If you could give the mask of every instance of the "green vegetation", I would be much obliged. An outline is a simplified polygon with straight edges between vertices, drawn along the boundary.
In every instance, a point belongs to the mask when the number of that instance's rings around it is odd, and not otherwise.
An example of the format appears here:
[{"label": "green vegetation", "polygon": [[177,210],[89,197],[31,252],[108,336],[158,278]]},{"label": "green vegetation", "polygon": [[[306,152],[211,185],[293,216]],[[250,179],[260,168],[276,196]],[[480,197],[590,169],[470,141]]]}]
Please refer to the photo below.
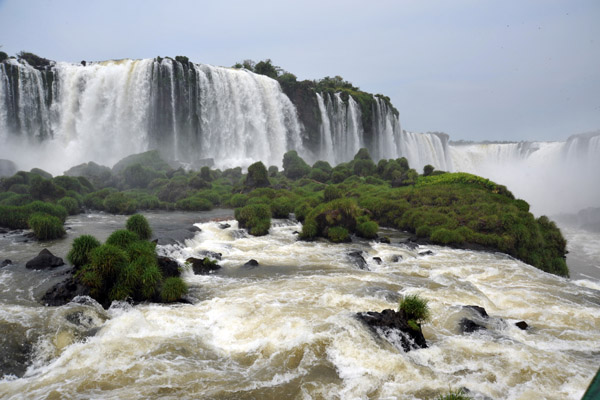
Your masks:
[{"label": "green vegetation", "polygon": [[430,310],[428,305],[428,301],[424,299],[417,295],[409,295],[402,298],[399,304],[399,311],[402,312],[408,321],[413,321],[419,324],[423,323],[429,320],[430,316]]},{"label": "green vegetation", "polygon": [[150,239],[152,234],[152,230],[147,220],[143,215],[139,214],[135,214],[128,218],[126,225],[126,229],[137,234],[140,239],[146,240]]},{"label": "green vegetation", "polygon": [[[82,284],[90,287],[90,295],[106,307],[114,300],[155,301],[170,302],[177,301],[187,293],[187,287],[180,277],[170,277],[164,280],[163,273],[159,266],[154,243],[141,239],[137,232],[123,229],[113,232],[104,245],[88,234],[75,239],[67,258],[76,268],[75,279]],[[147,235],[151,231],[144,216],[137,215],[129,218],[127,226],[133,230],[138,230]]]},{"label": "green vegetation", "polygon": [[467,396],[462,389],[459,389],[455,391],[454,390],[450,390],[447,394],[438,396],[435,400],[469,400],[472,398],[468,396]]},{"label": "green vegetation", "polygon": [[58,218],[54,216],[42,213],[34,213],[29,217],[28,222],[29,227],[33,230],[35,237],[40,240],[48,240],[57,239],[63,237],[66,233],[63,227],[63,222]]},{"label": "green vegetation", "polygon": [[[515,198],[507,188],[482,177],[465,173],[445,173],[426,165],[422,175],[410,167],[405,157],[374,162],[366,149],[361,149],[351,161],[333,167],[326,162],[319,161],[310,166],[294,151],[287,152],[282,159],[283,170],[273,166],[267,170],[262,161],[251,165],[245,175],[240,167],[222,170],[204,167],[198,172],[172,168],[153,151],[127,157],[118,163],[113,170],[90,163],[72,168],[67,175],[52,178],[40,171],[30,172],[20,171],[11,177],[0,179],[0,226],[12,229],[27,229],[30,215],[39,212],[54,216],[64,222],[66,216],[88,209],[131,215],[139,210],[180,210],[201,211],[219,207],[233,207],[241,229],[246,227],[251,235],[267,235],[271,218],[287,218],[291,212],[303,225],[299,238],[306,240],[324,238],[337,242],[351,240],[354,235],[368,239],[375,239],[380,226],[411,232],[421,240],[441,245],[501,251],[548,272],[568,277],[568,270],[565,262],[566,242],[556,225],[545,216],[534,218],[526,201]],[[342,80],[333,78],[323,84],[340,86],[353,90]],[[78,171],[86,176],[71,176]],[[137,228],[130,228],[138,234],[143,235]]]}]

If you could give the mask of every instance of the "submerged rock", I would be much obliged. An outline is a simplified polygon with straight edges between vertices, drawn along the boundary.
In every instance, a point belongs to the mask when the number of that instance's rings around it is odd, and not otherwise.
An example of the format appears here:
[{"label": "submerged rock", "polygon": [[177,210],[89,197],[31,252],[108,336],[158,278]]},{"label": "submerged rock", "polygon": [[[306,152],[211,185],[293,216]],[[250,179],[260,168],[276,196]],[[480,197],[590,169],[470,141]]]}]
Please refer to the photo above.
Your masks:
[{"label": "submerged rock", "polygon": [[70,302],[74,298],[78,296],[89,296],[90,292],[89,287],[83,285],[78,282],[71,276],[65,280],[56,284],[45,293],[41,299],[42,303],[48,306],[61,306]]},{"label": "submerged rock", "polygon": [[391,242],[389,237],[385,236],[381,237],[379,237],[374,240],[379,243],[390,244]]},{"label": "submerged rock", "polygon": [[434,255],[434,252],[430,250],[427,250],[425,251],[417,253],[420,255],[418,256],[423,256]]},{"label": "submerged rock", "polygon": [[405,352],[415,349],[428,348],[427,344],[422,332],[420,325],[416,324],[410,325],[403,312],[387,309],[380,312],[368,312],[358,313],[357,317],[366,324],[376,333],[392,343],[399,341],[402,348]]},{"label": "submerged rock", "polygon": [[222,253],[219,253],[207,250],[202,250],[197,252],[199,253],[197,254],[207,257],[212,258],[217,260],[221,260],[222,258]]},{"label": "submerged rock", "polygon": [[487,327],[483,325],[485,320],[489,319],[489,316],[486,310],[482,307],[475,305],[466,305],[462,306],[463,310],[469,311],[475,320],[479,320],[477,322],[472,319],[468,318],[462,318],[459,322],[458,326],[461,333],[470,333],[481,330],[487,330]]},{"label": "submerged rock", "polygon": [[250,268],[254,268],[259,266],[260,265],[257,260],[253,259],[251,259],[243,265],[243,267]]},{"label": "submerged rock", "polygon": [[12,264],[12,261],[10,259],[7,259],[3,260],[0,264],[0,268],[5,267]]},{"label": "submerged rock", "polygon": [[227,223],[221,223],[217,226],[222,230],[227,229],[231,227],[231,225]]},{"label": "submerged rock", "polygon": [[363,252],[359,250],[355,251],[353,251],[349,253],[348,254],[353,263],[357,265],[360,269],[369,270],[367,262],[363,256],[362,254]]},{"label": "submerged rock", "polygon": [[403,260],[403,256],[401,255],[393,255],[391,259],[393,263],[394,262],[395,263]]},{"label": "submerged rock", "polygon": [[399,243],[400,246],[406,248],[410,250],[414,250],[418,248],[420,246],[417,243],[407,240],[404,241]]},{"label": "submerged rock", "polygon": [[489,316],[485,309],[485,308],[475,305],[467,305],[463,306],[463,309],[471,310],[473,311],[481,317],[484,318],[488,318]]},{"label": "submerged rock", "polygon": [[45,248],[33,259],[26,263],[26,268],[38,270],[58,267],[65,264],[62,258],[54,256],[49,250]]},{"label": "submerged rock", "polygon": [[382,263],[382,259],[379,257],[373,257],[373,260],[379,265],[383,264]]},{"label": "submerged rock", "polygon": [[207,275],[215,271],[220,270],[221,266],[211,259],[206,257],[201,259],[191,257],[187,259],[186,258],[186,262],[190,263],[195,274],[200,275]]},{"label": "submerged rock", "polygon": [[461,333],[471,333],[480,330],[486,330],[488,329],[484,326],[479,324],[470,319],[466,318],[462,318],[459,323],[459,328]]}]

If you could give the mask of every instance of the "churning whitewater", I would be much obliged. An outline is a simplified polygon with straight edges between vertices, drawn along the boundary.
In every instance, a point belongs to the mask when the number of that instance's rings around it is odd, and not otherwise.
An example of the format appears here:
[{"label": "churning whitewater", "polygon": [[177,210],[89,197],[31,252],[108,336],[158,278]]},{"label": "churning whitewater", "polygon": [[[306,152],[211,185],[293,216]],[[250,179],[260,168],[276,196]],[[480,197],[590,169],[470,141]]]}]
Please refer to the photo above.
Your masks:
[{"label": "churning whitewater", "polygon": [[[181,260],[209,252],[222,253],[221,270],[215,275],[201,276],[188,271],[183,275],[190,286],[190,304],[172,305],[151,304],[134,306],[116,302],[107,312],[89,298],[80,298],[64,307],[48,308],[36,305],[31,288],[16,296],[11,289],[20,275],[17,269],[2,270],[0,284],[3,324],[36,338],[32,346],[33,360],[22,378],[6,376],[0,381],[0,397],[9,399],[32,398],[88,398],[121,399],[155,398],[274,399],[368,398],[428,399],[453,388],[466,388],[474,398],[531,399],[579,399],[600,363],[600,287],[596,281],[581,279],[573,281],[545,273],[504,255],[426,246],[412,251],[398,243],[403,234],[386,230],[393,243],[356,242],[349,245],[298,241],[296,233],[302,226],[292,221],[276,219],[267,237],[252,237],[237,228],[237,221],[227,221],[231,227],[224,229],[216,222],[198,223],[200,231],[183,245],[161,246],[160,252]],[[433,319],[423,327],[429,348],[404,352],[393,337],[379,338],[354,316],[358,312],[396,308],[401,295],[417,294],[429,300]],[[457,327],[462,317],[473,317],[463,305],[480,305],[488,311],[487,330],[462,335]],[[119,217],[90,215],[70,218],[72,229],[101,229],[106,236]],[[347,254],[354,250],[362,250],[369,270],[359,269]],[[524,331],[514,325],[524,319],[531,327]],[[243,265],[253,257],[261,265],[251,268]],[[159,215],[148,214],[151,222]],[[431,249],[432,255],[418,254]]]}]

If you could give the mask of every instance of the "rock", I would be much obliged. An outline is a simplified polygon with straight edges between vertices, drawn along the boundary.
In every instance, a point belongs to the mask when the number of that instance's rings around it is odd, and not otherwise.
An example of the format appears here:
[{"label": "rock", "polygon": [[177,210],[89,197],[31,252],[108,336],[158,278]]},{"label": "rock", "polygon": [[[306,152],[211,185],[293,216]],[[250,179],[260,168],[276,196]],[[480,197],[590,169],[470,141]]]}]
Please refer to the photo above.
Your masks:
[{"label": "rock", "polygon": [[194,232],[202,232],[201,228],[198,227],[194,225],[193,225],[187,229],[189,230],[187,231]]},{"label": "rock", "polygon": [[434,255],[434,252],[430,250],[427,250],[425,251],[417,253],[420,255],[418,256],[423,256]]},{"label": "rock", "polygon": [[10,232],[10,230],[9,229],[0,227],[0,234],[5,234]]},{"label": "rock", "polygon": [[209,258],[205,258],[201,259],[190,257],[185,261],[192,265],[192,268],[195,274],[203,275],[207,275],[221,268],[217,263]]},{"label": "rock", "polygon": [[158,256],[157,259],[159,267],[162,273],[164,278],[172,277],[176,277],[180,276],[179,265],[177,261],[171,258],[164,256]]},{"label": "rock", "polygon": [[90,292],[88,287],[83,285],[78,282],[71,276],[65,280],[56,284],[45,293],[41,299],[42,303],[48,306],[60,306],[69,303],[75,296],[89,296]]},{"label": "rock", "polygon": [[251,259],[243,265],[243,267],[250,268],[254,268],[259,266],[260,265],[257,260],[253,259]]},{"label": "rock", "polygon": [[529,327],[529,325],[524,321],[520,321],[514,324],[520,329],[523,330],[527,330]]},{"label": "rock", "polygon": [[293,231],[292,234],[297,235],[301,232],[298,231]]},{"label": "rock", "polygon": [[409,325],[404,313],[395,311],[387,308],[380,313],[376,312],[370,312],[358,313],[357,317],[371,328],[375,332],[388,340],[393,339],[395,341],[400,340],[400,344],[403,350],[407,352],[414,349],[427,348],[427,344],[420,327],[417,325],[419,329],[415,330]]},{"label": "rock", "polygon": [[476,314],[485,319],[487,319],[489,316],[485,309],[482,307],[475,305],[467,305],[463,306],[463,309],[471,310],[475,312]]},{"label": "rock", "polygon": [[379,265],[383,264],[382,263],[382,259],[379,257],[373,257],[373,260]]},{"label": "rock", "polygon": [[200,255],[218,260],[221,260],[222,258],[222,253],[218,253],[211,251],[206,250],[202,250],[197,253]]},{"label": "rock", "polygon": [[348,254],[348,255],[352,261],[353,262],[361,269],[368,270],[368,265],[366,261],[362,255],[362,251],[358,250],[359,251],[353,251],[349,253]]},{"label": "rock", "polygon": [[378,237],[375,241],[380,243],[389,244],[391,243],[390,238],[386,236],[382,237]]},{"label": "rock", "polygon": [[418,244],[408,240],[406,240],[404,241],[399,243],[400,246],[406,248],[410,250],[414,250],[418,248],[419,246]]},{"label": "rock", "polygon": [[223,230],[231,227],[231,225],[226,223],[221,223],[217,226],[221,229],[223,229]]},{"label": "rock", "polygon": [[395,263],[403,260],[403,256],[401,255],[393,255],[391,259],[393,263],[394,262]]},{"label": "rock", "polygon": [[43,269],[59,267],[65,264],[62,258],[57,257],[52,254],[48,249],[43,249],[35,258],[31,260],[26,263],[26,268],[39,270]]},{"label": "rock", "polygon": [[4,159],[0,159],[0,177],[9,177],[15,175],[17,171],[17,167],[15,163],[13,161]]},{"label": "rock", "polygon": [[12,261],[10,259],[6,259],[1,262],[3,263],[0,263],[0,268],[2,268],[12,264]]},{"label": "rock", "polygon": [[485,330],[487,329],[483,326],[467,318],[462,318],[459,323],[459,328],[462,334],[463,333],[471,333],[480,330]]}]

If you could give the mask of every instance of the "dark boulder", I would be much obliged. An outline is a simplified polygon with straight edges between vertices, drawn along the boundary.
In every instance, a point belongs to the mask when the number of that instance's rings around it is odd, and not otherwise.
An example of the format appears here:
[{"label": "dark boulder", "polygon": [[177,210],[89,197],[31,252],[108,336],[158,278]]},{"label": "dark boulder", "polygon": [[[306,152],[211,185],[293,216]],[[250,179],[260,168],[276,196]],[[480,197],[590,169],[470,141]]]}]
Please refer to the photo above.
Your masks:
[{"label": "dark boulder", "polygon": [[81,284],[71,276],[65,280],[56,284],[45,293],[41,299],[42,303],[48,306],[61,306],[70,302],[75,296],[89,296],[90,292],[89,287]]},{"label": "dark boulder", "polygon": [[410,250],[416,250],[419,246],[417,243],[407,240],[404,241],[399,243],[400,246],[406,248]]},{"label": "dark boulder", "polygon": [[158,265],[164,278],[172,277],[176,277],[180,276],[179,265],[177,261],[171,258],[164,256],[157,256]]},{"label": "dark boulder", "polygon": [[390,244],[391,242],[389,237],[385,236],[381,237],[379,237],[374,240],[379,243]]},{"label": "dark boulder", "polygon": [[214,272],[221,268],[216,262],[206,257],[201,259],[190,257],[185,261],[191,264],[194,274],[201,275],[207,275]]},{"label": "dark boulder", "polygon": [[470,319],[466,318],[462,318],[459,323],[459,328],[462,334],[463,333],[471,333],[480,330],[486,330],[486,327],[477,323]]},{"label": "dark boulder", "polygon": [[227,223],[221,223],[217,226],[221,229],[223,229],[223,230],[231,227],[231,225]]},{"label": "dark boulder", "polygon": [[259,266],[260,265],[257,260],[253,259],[251,259],[243,265],[243,267],[250,268],[254,268]]},{"label": "dark boulder", "polygon": [[367,262],[363,256],[362,254],[363,252],[359,250],[355,251],[353,251],[347,254],[353,263],[357,265],[360,269],[369,270]]},{"label": "dark boulder", "polygon": [[12,264],[12,261],[10,259],[7,259],[3,260],[0,264],[0,268],[2,268]]},{"label": "dark boulder", "polygon": [[26,268],[38,270],[58,267],[65,264],[62,258],[54,256],[48,249],[43,249],[35,258],[31,260],[26,263]]},{"label": "dark boulder", "polygon": [[188,228],[188,231],[193,232],[202,232],[202,229],[194,225],[193,225]]},{"label": "dark boulder", "polygon": [[527,330],[529,327],[529,325],[524,321],[520,321],[514,324],[520,329],[523,330]]},{"label": "dark boulder", "polygon": [[382,263],[382,259],[379,257],[373,257],[373,260],[379,265],[383,264]]},{"label": "dark boulder", "polygon": [[401,255],[393,255],[391,259],[393,263],[394,262],[395,263],[403,260],[403,256]]},{"label": "dark boulder", "polygon": [[211,251],[206,250],[202,250],[197,253],[200,255],[206,257],[212,258],[217,260],[221,260],[222,258],[222,253],[218,253]]},{"label": "dark boulder", "polygon": [[357,317],[366,324],[376,333],[392,343],[393,345],[399,339],[400,345],[405,352],[415,349],[427,348],[428,347],[419,325],[417,323],[418,330],[410,326],[408,321],[403,313],[395,311],[390,309],[386,309],[381,312],[368,312],[358,313]]},{"label": "dark boulder", "polygon": [[462,309],[470,310],[474,312],[479,316],[485,319],[487,319],[489,316],[485,309],[485,308],[475,305],[467,305],[462,307],[464,308]]},{"label": "dark boulder", "polygon": [[420,255],[418,256],[423,256],[434,255],[434,252],[430,250],[427,250],[425,251],[417,253]]}]

